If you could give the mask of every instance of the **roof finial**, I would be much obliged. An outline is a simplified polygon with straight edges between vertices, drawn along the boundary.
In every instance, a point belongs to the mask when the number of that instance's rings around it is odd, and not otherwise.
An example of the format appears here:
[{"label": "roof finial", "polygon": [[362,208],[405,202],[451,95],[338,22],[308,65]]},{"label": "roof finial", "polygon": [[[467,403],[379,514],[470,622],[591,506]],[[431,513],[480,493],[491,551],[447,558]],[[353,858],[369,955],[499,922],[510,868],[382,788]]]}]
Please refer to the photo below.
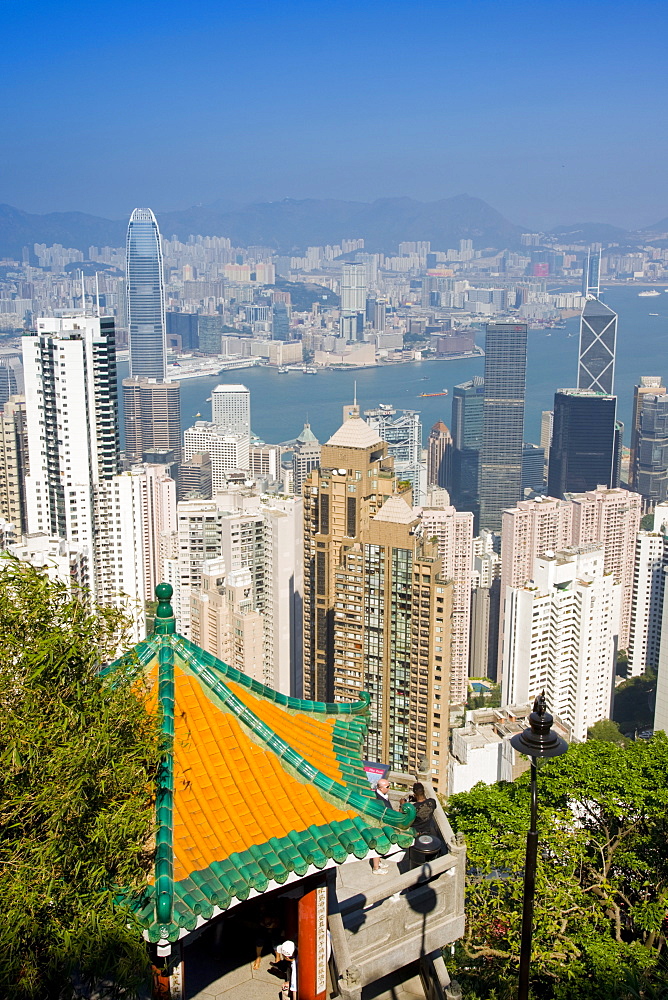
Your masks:
[{"label": "roof finial", "polygon": [[158,601],[158,606],[156,611],[154,632],[161,634],[170,634],[175,632],[175,622],[173,609],[170,602],[173,594],[173,589],[171,585],[167,583],[159,583],[155,589],[155,595]]}]

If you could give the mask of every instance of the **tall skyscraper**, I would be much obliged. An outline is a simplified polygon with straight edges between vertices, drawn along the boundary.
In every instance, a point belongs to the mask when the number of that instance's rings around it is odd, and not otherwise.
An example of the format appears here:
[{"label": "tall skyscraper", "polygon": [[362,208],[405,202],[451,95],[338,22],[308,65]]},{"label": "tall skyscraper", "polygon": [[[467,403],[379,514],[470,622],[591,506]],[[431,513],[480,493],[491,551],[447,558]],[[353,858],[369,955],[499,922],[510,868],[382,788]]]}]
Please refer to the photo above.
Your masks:
[{"label": "tall skyscraper", "polygon": [[527,329],[526,324],[508,324],[494,323],[486,327],[483,423],[483,436],[480,457],[480,474],[479,487],[481,528],[497,531],[501,529],[501,512],[518,502],[522,495],[521,479],[526,373]]},{"label": "tall skyscraper", "polygon": [[[125,456],[127,465],[148,460],[149,453],[161,452],[165,454],[165,461],[180,464],[181,456],[180,382],[158,381],[151,379],[128,378],[123,380],[123,398],[125,429]],[[174,455],[169,459],[168,452]]]},{"label": "tall skyscraper", "polygon": [[586,258],[583,263],[582,288],[582,295],[586,297],[593,297],[598,299],[600,292],[600,275],[601,251],[588,249]]},{"label": "tall skyscraper", "polygon": [[645,393],[639,396],[638,428],[633,457],[634,461],[630,476],[635,490],[642,495],[645,506],[650,509],[665,501],[668,496],[668,395],[664,393],[660,395]]},{"label": "tall skyscraper", "polygon": [[482,444],[484,393],[484,379],[480,376],[476,376],[471,380],[453,387],[451,431],[453,443],[452,481],[451,490],[454,504],[461,508],[472,510],[476,507],[478,499],[480,451]]},{"label": "tall skyscraper", "polygon": [[366,264],[359,262],[345,262],[342,267],[340,306],[341,310],[340,333],[348,342],[360,339],[363,331],[366,308],[366,295],[367,291],[366,274]]},{"label": "tall skyscraper", "polygon": [[419,412],[411,410],[398,410],[388,404],[380,404],[378,407],[365,411],[364,415],[367,422],[389,446],[388,453],[394,460],[394,470],[399,481],[410,482],[414,504],[423,503],[426,490],[427,467],[422,457],[422,426]]},{"label": "tall skyscraper", "polygon": [[666,393],[666,389],[662,384],[662,378],[658,376],[645,376],[640,378],[640,384],[634,386],[634,395],[632,419],[630,447],[629,470],[629,487],[634,490],[638,487],[635,482],[638,440],[640,428],[640,412],[644,395],[662,395]]},{"label": "tall skyscraper", "polygon": [[250,390],[242,384],[220,384],[211,393],[212,407],[212,423],[227,433],[246,435],[250,436],[251,430],[250,405]]},{"label": "tall skyscraper", "polygon": [[102,562],[96,559],[96,491],[101,482],[112,479],[119,471],[119,444],[114,322],[112,317],[94,318],[79,316],[38,319],[36,334],[22,338],[26,388],[26,415],[30,472],[26,479],[28,530],[62,538],[81,546],[89,563],[88,584],[94,597],[98,589],[94,571]]},{"label": "tall skyscraper", "polygon": [[591,390],[569,389],[559,389],[555,395],[552,442],[549,461],[548,493],[555,497],[563,497],[566,493],[590,490],[601,484],[611,489],[617,485],[616,474],[618,437],[616,423],[616,397]]},{"label": "tall skyscraper", "polygon": [[184,459],[189,462],[196,453],[208,453],[210,457],[212,488],[214,494],[224,489],[226,482],[226,473],[237,470],[250,471],[250,440],[247,434],[236,434],[226,431],[212,422],[198,421],[184,432]]},{"label": "tall skyscraper", "polygon": [[371,694],[371,717],[366,752],[375,760],[387,761],[394,768],[410,769],[425,752],[432,760],[437,781],[445,786],[447,753],[450,668],[452,586],[443,579],[437,548],[420,526],[420,515],[395,488],[396,481],[387,443],[355,412],[322,448],[320,467],[312,471],[304,486],[305,585],[304,590],[304,695],[319,700],[350,701],[366,690]]},{"label": "tall skyscraper", "polygon": [[617,314],[597,298],[591,297],[586,300],[581,317],[579,352],[578,389],[613,394],[617,323]]},{"label": "tall skyscraper", "polygon": [[160,234],[155,216],[150,209],[138,208],[132,212],[128,228],[126,262],[127,298],[129,328],[130,376],[163,380],[166,374],[166,331],[164,297],[163,263]]},{"label": "tall skyscraper", "polygon": [[447,427],[442,421],[438,421],[431,429],[428,441],[427,486],[436,486],[447,490],[451,489],[452,469],[452,438]]},{"label": "tall skyscraper", "polygon": [[506,605],[506,639],[503,656],[502,704],[514,705],[531,703],[543,690],[552,710],[571,728],[573,737],[580,741],[587,739],[587,729],[600,720],[610,718],[619,621],[619,586],[605,569],[603,545],[591,544],[547,553],[536,559],[531,582],[509,590]]},{"label": "tall skyscraper", "polygon": [[652,530],[638,532],[636,538],[635,560],[629,631],[627,676],[637,676],[645,673],[647,669],[656,670],[659,666],[666,571],[668,567],[668,504],[660,504],[655,507]]}]

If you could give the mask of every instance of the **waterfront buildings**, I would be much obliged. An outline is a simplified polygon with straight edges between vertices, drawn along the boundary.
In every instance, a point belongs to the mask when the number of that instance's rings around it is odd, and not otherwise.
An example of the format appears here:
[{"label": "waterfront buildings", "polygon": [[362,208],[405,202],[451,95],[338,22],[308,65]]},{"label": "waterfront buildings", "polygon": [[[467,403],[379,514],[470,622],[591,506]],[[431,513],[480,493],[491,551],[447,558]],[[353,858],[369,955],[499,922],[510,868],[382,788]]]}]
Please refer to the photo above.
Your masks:
[{"label": "waterfront buildings", "polygon": [[595,489],[597,485],[602,484],[610,488],[618,485],[619,440],[616,419],[616,396],[586,389],[559,389],[555,395],[552,440],[549,459],[548,492],[551,496],[562,497],[567,493]]},{"label": "waterfront buildings", "polygon": [[578,388],[611,395],[614,387],[614,375],[617,325],[617,314],[597,298],[592,296],[587,298],[581,315],[578,374]]},{"label": "waterfront buildings", "polygon": [[130,375],[139,378],[164,379],[166,374],[166,332],[164,298],[163,263],[160,232],[153,212],[146,208],[137,208],[132,213],[128,227],[126,257],[127,302],[129,327]]},{"label": "waterfront buildings", "polygon": [[442,421],[438,421],[431,429],[428,441],[427,474],[427,486],[435,486],[447,490],[451,489],[452,471],[452,460],[453,444],[451,435],[447,427]]},{"label": "waterfront buildings", "polygon": [[595,543],[545,553],[536,559],[532,579],[508,592],[506,606],[506,638],[503,650],[502,705],[530,703],[543,691],[550,706],[578,740],[586,740],[588,727],[610,716],[618,637],[620,587],[606,570],[603,546]]},{"label": "waterfront buildings", "polygon": [[527,325],[494,323],[486,326],[483,420],[483,430],[480,463],[479,493],[480,499],[480,527],[500,531],[502,511],[521,500],[521,479],[526,369]]},{"label": "waterfront buildings", "polygon": [[250,436],[251,431],[250,406],[250,390],[242,384],[220,384],[211,393],[212,413],[212,423],[226,433]]}]

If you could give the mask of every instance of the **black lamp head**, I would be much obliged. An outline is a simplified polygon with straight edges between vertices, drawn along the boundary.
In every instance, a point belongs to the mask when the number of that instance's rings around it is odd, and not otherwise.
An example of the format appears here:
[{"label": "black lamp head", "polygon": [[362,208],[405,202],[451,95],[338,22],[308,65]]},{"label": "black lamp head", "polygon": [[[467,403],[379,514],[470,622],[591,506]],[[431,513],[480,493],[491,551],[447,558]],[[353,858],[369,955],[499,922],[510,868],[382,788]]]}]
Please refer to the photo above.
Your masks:
[{"label": "black lamp head", "polygon": [[537,758],[546,758],[559,756],[567,752],[568,745],[557,733],[552,730],[553,716],[547,712],[544,691],[535,700],[532,712],[529,717],[529,727],[512,737],[510,742],[514,749],[525,755]]}]

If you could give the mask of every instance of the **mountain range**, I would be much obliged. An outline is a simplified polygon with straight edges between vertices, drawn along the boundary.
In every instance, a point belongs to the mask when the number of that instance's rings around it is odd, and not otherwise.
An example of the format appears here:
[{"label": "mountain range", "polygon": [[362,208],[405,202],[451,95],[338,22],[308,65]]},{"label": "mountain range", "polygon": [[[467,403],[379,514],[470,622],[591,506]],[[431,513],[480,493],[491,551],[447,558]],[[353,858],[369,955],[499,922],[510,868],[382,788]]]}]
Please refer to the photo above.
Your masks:
[{"label": "mountain range", "polygon": [[[384,198],[370,203],[325,199],[285,200],[234,207],[228,202],[220,201],[179,211],[158,213],[158,220],[163,236],[187,240],[191,234],[229,237],[235,246],[268,245],[285,254],[296,254],[311,245],[335,244],[346,238],[364,238],[366,249],[390,252],[402,241],[430,241],[435,250],[456,247],[460,239],[472,239],[476,248],[519,246],[519,235],[529,227],[513,224],[482,199],[463,194],[432,202],[422,202],[408,198]],[[78,212],[31,214],[7,205],[0,205],[0,256],[21,259],[22,249],[35,243],[60,244],[87,252],[90,246],[124,246],[128,220],[114,221]],[[601,223],[579,223],[555,228],[552,232],[575,242],[623,242],[629,235],[628,231]],[[667,231],[668,223],[664,220],[646,230]]]}]

